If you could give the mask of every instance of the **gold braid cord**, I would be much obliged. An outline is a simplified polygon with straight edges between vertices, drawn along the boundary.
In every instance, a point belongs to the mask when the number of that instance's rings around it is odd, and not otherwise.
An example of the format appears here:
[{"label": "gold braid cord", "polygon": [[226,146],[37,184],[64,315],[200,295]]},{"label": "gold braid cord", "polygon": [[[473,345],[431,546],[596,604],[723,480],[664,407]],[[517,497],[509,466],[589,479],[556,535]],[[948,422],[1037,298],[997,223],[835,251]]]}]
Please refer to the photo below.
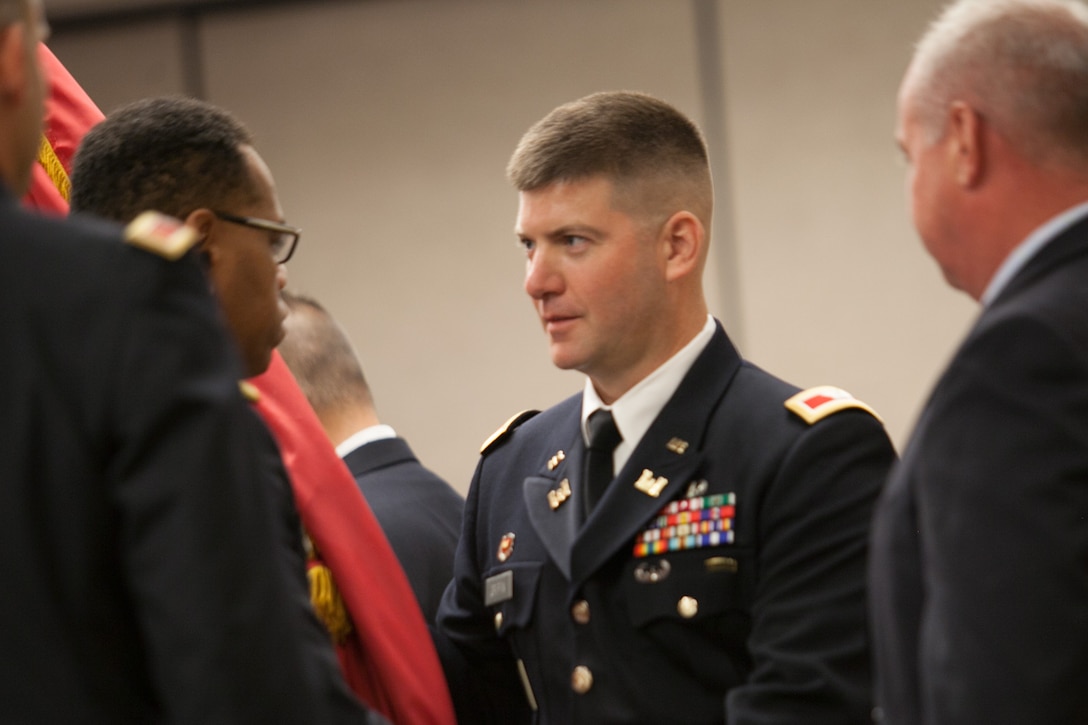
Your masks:
[{"label": "gold braid cord", "polygon": [[69,177],[64,167],[44,133],[43,133],[40,140],[38,160],[47,173],[53,184],[65,201],[70,199],[70,182]]},{"label": "gold braid cord", "polygon": [[318,617],[328,631],[334,643],[338,644],[344,641],[353,631],[353,625],[331,572],[327,566],[321,562],[319,555],[308,534],[305,534],[305,540],[308,557],[307,568],[311,601]]}]

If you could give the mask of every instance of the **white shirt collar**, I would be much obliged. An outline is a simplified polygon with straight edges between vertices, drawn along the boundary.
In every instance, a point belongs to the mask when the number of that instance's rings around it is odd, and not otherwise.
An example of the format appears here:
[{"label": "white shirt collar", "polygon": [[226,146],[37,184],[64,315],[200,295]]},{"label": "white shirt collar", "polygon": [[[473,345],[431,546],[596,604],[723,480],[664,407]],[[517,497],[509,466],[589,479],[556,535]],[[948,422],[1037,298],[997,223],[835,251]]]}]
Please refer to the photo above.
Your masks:
[{"label": "white shirt collar", "polygon": [[1088,215],[1088,202],[1084,202],[1065,211],[1052,218],[1035,230],[1009,254],[991,279],[980,299],[981,305],[988,306],[994,300],[1020,270],[1044,247],[1064,230],[1076,223],[1079,219]]},{"label": "white shirt collar", "polygon": [[593,387],[592,380],[586,379],[581,416],[583,440],[588,442],[586,420],[591,413],[600,408],[611,410],[615,423],[623,438],[613,455],[614,471],[618,473],[627,461],[645,433],[674,393],[700,354],[711,340],[716,328],[715,319],[708,314],[706,324],[694,338],[668,360],[640,381],[609,406],[603,403]]},{"label": "white shirt collar", "polygon": [[342,458],[365,444],[379,440],[395,438],[396,434],[394,430],[391,426],[383,424],[378,424],[363,429],[353,434],[336,446],[336,452],[338,456]]}]

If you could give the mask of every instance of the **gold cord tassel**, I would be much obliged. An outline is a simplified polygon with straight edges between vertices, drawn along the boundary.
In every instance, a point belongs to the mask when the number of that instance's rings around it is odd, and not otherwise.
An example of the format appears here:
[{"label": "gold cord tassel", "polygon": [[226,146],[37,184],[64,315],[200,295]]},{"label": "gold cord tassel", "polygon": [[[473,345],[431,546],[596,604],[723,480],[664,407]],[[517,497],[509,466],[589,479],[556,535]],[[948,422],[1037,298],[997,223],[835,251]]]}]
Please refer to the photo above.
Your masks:
[{"label": "gold cord tassel", "polygon": [[313,561],[307,571],[310,589],[310,597],[316,613],[330,634],[335,643],[340,643],[351,633],[353,628],[340,593],[335,584],[331,571],[323,564]]},{"label": "gold cord tassel", "polygon": [[302,539],[307,558],[307,575],[310,591],[310,598],[316,614],[330,635],[334,644],[341,644],[353,631],[353,625],[330,569],[322,563],[317,549],[308,533],[304,529]]}]

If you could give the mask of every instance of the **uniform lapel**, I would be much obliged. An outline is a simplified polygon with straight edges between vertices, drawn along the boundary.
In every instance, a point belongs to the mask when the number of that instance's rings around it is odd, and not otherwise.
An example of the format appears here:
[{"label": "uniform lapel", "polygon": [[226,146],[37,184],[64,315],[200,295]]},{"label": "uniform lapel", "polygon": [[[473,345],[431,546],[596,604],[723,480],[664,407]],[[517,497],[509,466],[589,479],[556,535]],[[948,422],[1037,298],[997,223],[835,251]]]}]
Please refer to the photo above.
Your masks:
[{"label": "uniform lapel", "polygon": [[538,536],[556,565],[569,581],[571,573],[571,552],[580,524],[581,499],[582,491],[581,478],[584,456],[584,446],[580,425],[581,396],[577,396],[577,405],[572,405],[571,412],[556,426],[557,430],[570,431],[566,445],[551,452],[554,457],[562,450],[563,456],[550,471],[546,465],[537,473],[524,479],[523,494],[530,520]]},{"label": "uniform lapel", "polygon": [[621,548],[633,548],[636,536],[651,518],[692,481],[704,463],[703,436],[708,421],[740,365],[740,358],[720,326],[711,341],[684,378],[676,392],[652,424],[619,474],[609,487],[580,532],[571,552],[570,580],[576,585],[588,578]]}]

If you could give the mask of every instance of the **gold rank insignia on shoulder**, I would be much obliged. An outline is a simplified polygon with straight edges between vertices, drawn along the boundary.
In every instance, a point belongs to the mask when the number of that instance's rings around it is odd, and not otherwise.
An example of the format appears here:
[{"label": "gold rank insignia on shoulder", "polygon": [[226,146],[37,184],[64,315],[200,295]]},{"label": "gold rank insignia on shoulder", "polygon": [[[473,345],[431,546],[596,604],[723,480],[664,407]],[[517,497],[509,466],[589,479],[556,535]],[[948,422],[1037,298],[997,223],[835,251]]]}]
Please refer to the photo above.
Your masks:
[{"label": "gold rank insignia on shoulder", "polygon": [[480,449],[480,454],[485,454],[495,445],[503,440],[514,430],[524,422],[540,412],[537,410],[525,410],[516,414],[510,418],[483,443]]},{"label": "gold rank insignia on shoulder", "polygon": [[196,242],[199,236],[197,231],[175,218],[155,211],[145,211],[138,216],[125,228],[124,237],[128,243],[171,261],[176,260],[186,253]]},{"label": "gold rank insignia on shoulder", "polygon": [[250,403],[257,403],[260,399],[260,392],[255,385],[247,381],[243,380],[238,382],[239,389],[243,397]]},{"label": "gold rank insignia on shoulder", "polygon": [[799,392],[784,402],[785,407],[811,425],[834,413],[851,408],[864,410],[882,422],[881,418],[871,407],[855,398],[849,393],[839,388],[831,386],[819,386]]}]

